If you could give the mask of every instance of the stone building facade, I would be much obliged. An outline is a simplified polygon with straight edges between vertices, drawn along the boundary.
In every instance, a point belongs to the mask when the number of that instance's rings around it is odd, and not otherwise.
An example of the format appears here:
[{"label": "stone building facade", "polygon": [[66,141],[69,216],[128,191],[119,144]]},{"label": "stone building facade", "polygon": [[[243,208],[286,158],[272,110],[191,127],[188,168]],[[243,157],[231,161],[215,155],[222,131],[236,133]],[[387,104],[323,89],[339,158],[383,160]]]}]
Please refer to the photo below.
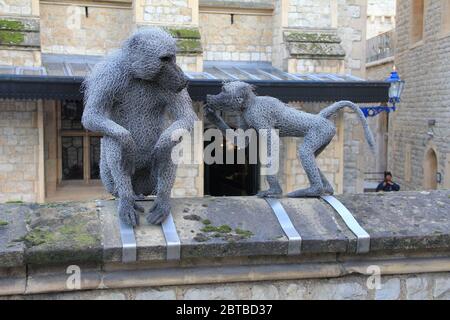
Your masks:
[{"label": "stone building facade", "polygon": [[[286,72],[306,74],[322,73],[349,74],[365,78],[366,0],[323,0],[319,1],[291,0],[220,1],[216,0],[111,0],[67,1],[57,0],[5,0],[0,3],[0,69],[15,66],[39,67],[49,59],[62,59],[66,56],[77,57],[100,57],[114,50],[136,28],[149,25],[163,26],[177,38],[178,50],[177,61],[185,71],[202,72],[205,63],[227,62],[268,63]],[[63,101],[16,101],[0,101],[0,189],[0,201],[27,201],[64,200],[83,193],[105,195],[88,162],[90,156],[96,152],[95,146],[90,150],[88,144],[97,137],[82,132],[84,152],[82,158],[87,161],[82,173],[84,180],[74,185],[66,185],[62,179],[61,149],[65,139],[61,133],[61,108]],[[339,192],[344,192],[344,162],[348,160],[351,142],[347,142],[344,133],[352,127],[351,122],[343,121],[347,114],[337,118],[338,135],[319,160],[319,165]],[[299,140],[285,139],[283,145],[281,178],[286,192],[307,185],[306,177],[295,155]],[[180,166],[173,192],[174,196],[204,196],[204,169],[202,164]],[[316,111],[330,103],[307,103],[291,101],[293,105],[307,111]],[[195,107],[202,120],[201,103],[195,102]],[[73,63],[71,70],[74,75],[80,74]],[[362,191],[362,187],[348,187],[352,190]]]},{"label": "stone building facade", "polygon": [[389,165],[392,169],[394,175],[405,189],[427,189],[450,188],[450,84],[448,80],[450,76],[450,2],[446,0],[426,1],[415,1],[400,0],[397,4],[397,44],[395,62],[401,76],[406,82],[405,89],[397,112],[393,113],[390,119],[389,130]]},{"label": "stone building facade", "polygon": [[367,40],[378,35],[394,29],[395,27],[396,4],[397,0],[368,0],[367,13]]}]

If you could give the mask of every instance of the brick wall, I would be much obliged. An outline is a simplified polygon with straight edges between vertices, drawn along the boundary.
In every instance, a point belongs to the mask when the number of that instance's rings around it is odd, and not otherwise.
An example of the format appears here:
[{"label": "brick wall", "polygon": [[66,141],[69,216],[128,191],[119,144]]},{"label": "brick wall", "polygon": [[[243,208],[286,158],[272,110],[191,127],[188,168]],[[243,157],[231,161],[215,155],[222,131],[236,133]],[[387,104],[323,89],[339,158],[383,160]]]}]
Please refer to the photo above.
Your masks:
[{"label": "brick wall", "polygon": [[0,202],[22,200],[20,201],[32,202],[37,201],[38,159],[38,139],[37,116],[37,102],[33,101],[9,101],[2,100],[0,103]]},{"label": "brick wall", "polygon": [[[450,73],[450,36],[442,34],[441,19],[443,14],[450,14],[443,12],[441,5],[442,1],[426,1],[425,12],[425,24],[423,41],[417,44],[413,44],[410,39],[411,15],[411,0],[400,0],[397,5],[397,44],[396,65],[402,78],[407,82],[398,111],[392,114],[390,121],[389,150],[389,166],[393,172],[394,176],[405,189],[421,189],[424,181],[424,161],[426,153],[430,148],[434,150],[438,159],[438,171],[443,174],[443,182],[438,187],[450,187],[450,124]],[[436,125],[429,127],[428,120],[436,120]],[[434,131],[432,139],[426,132]],[[408,180],[408,171],[413,173]]]}]

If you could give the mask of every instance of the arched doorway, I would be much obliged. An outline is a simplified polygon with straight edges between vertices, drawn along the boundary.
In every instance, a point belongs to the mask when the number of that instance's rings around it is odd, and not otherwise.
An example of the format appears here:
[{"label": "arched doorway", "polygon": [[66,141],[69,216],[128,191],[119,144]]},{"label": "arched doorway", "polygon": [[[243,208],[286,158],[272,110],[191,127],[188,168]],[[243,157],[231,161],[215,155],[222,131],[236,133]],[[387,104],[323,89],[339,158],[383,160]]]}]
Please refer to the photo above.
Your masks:
[{"label": "arched doorway", "polygon": [[425,156],[424,163],[424,168],[423,185],[426,190],[432,190],[437,189],[437,181],[438,163],[437,156],[435,152],[431,147],[427,152]]}]

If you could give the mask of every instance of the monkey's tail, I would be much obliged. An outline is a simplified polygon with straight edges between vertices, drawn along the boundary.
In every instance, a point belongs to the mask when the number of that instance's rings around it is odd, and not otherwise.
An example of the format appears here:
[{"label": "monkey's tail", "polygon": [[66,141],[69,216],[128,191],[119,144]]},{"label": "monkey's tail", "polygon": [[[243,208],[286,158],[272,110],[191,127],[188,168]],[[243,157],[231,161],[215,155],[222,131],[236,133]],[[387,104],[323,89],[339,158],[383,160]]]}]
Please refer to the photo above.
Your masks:
[{"label": "monkey's tail", "polygon": [[367,122],[367,120],[362,111],[357,105],[350,101],[339,101],[322,110],[319,115],[327,119],[338,112],[342,109],[348,107],[352,109],[357,115],[363,127],[364,132],[366,140],[372,152],[375,152],[375,143],[373,135]]}]

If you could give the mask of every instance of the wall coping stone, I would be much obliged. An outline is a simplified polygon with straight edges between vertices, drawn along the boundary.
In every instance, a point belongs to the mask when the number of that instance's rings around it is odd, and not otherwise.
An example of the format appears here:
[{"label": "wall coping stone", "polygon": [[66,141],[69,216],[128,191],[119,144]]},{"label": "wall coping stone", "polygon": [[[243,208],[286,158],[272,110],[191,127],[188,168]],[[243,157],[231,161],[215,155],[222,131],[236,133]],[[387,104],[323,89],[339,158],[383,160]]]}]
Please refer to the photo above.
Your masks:
[{"label": "wall coping stone", "polygon": [[[35,204],[17,203],[0,204],[0,246],[0,268],[25,266],[29,265],[44,266],[72,263],[121,263],[122,248],[114,201],[103,201],[103,207],[97,207],[95,202]],[[287,255],[288,241],[266,201],[255,197],[204,197],[206,198],[173,199],[173,216],[181,242],[181,260],[204,259],[218,259],[222,261],[238,257],[283,257]],[[366,258],[380,253],[388,254],[450,250],[450,191],[434,191],[430,192],[409,192],[345,195],[336,196],[350,211],[371,237],[370,253],[362,255]],[[330,206],[321,199],[294,199],[282,198],[281,202],[302,237],[302,256],[338,254],[354,254],[356,247],[356,238]],[[137,242],[137,258],[139,262],[150,262],[167,263],[165,239],[160,227],[148,225],[142,215],[140,225],[135,231]],[[153,201],[141,201],[148,211]]]}]

